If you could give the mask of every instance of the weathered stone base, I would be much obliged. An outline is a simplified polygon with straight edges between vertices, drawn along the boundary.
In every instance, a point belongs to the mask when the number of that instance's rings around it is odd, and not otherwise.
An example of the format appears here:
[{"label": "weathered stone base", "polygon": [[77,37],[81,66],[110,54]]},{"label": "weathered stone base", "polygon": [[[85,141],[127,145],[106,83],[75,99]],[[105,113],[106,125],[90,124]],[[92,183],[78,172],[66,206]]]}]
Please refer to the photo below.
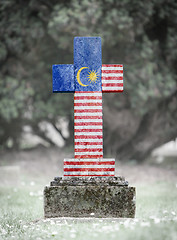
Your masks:
[{"label": "weathered stone base", "polygon": [[135,215],[135,187],[128,187],[128,182],[122,177],[74,177],[70,178],[65,177],[61,178],[56,178],[51,182],[51,186],[46,186],[44,190],[44,213],[45,217],[49,218],[58,217],[101,217],[106,218],[110,217],[119,218],[133,218]]}]

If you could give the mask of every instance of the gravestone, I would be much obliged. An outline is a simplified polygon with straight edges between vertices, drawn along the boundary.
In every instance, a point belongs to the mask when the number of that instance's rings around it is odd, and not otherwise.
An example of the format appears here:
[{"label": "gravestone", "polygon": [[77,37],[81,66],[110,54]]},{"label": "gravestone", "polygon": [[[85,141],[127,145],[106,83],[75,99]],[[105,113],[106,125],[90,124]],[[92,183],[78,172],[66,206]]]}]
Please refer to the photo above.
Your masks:
[{"label": "gravestone", "polygon": [[75,155],[73,159],[64,159],[64,177],[55,177],[50,186],[46,186],[44,190],[44,217],[135,217],[135,188],[128,186],[128,182],[121,176],[115,176],[115,159],[109,158],[103,158],[103,131],[102,108],[102,92],[123,92],[123,64],[102,64],[101,41],[101,37],[74,37],[74,64],[69,64],[53,65],[53,92],[74,92],[74,129]]}]

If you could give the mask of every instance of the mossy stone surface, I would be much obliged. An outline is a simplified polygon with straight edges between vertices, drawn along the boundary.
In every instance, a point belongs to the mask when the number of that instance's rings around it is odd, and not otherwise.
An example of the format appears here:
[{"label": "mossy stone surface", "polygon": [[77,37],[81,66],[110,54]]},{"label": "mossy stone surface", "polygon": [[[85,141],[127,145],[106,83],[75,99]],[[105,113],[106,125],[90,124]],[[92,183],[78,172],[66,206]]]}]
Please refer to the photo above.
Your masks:
[{"label": "mossy stone surface", "polygon": [[56,217],[110,217],[114,217],[133,218],[135,215],[135,206],[136,208],[135,199],[135,188],[125,185],[106,185],[101,183],[97,184],[82,185],[74,186],[68,182],[67,180],[68,184],[62,184],[58,186],[46,186],[44,190],[44,215],[49,218]]}]

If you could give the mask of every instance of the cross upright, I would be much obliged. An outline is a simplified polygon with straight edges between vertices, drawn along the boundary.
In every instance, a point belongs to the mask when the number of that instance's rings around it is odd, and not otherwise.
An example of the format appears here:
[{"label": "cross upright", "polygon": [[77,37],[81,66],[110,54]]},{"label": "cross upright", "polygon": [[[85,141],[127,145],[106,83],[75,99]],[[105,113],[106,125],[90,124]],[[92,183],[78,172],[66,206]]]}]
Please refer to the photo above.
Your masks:
[{"label": "cross upright", "polygon": [[103,159],[103,147],[102,102],[102,92],[123,92],[123,65],[119,64],[102,64],[101,37],[74,37],[74,64],[67,64],[53,65],[53,92],[74,92],[74,131],[75,151],[75,155],[74,159],[64,159],[64,176],[70,177],[77,176],[114,176],[115,168],[115,159]]}]

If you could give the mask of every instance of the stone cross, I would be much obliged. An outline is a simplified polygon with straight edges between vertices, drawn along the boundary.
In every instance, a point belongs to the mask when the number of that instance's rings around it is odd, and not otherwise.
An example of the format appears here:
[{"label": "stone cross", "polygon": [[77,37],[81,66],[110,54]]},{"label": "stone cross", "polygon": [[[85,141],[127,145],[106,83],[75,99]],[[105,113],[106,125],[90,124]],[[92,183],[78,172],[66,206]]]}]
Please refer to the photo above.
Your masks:
[{"label": "stone cross", "polygon": [[74,64],[69,64],[53,65],[53,92],[74,92],[74,128],[75,150],[75,155],[74,159],[64,159],[64,176],[70,177],[77,176],[114,176],[115,168],[115,159],[103,159],[103,142],[102,98],[102,92],[123,92],[123,65],[117,64],[106,64],[102,65],[101,38],[99,37],[74,37]]},{"label": "stone cross", "polygon": [[74,40],[74,65],[53,65],[53,92],[74,92],[74,121],[75,157],[72,159],[64,159],[64,177],[55,177],[50,186],[46,186],[44,190],[44,211],[45,217],[104,217],[127,218],[134,217],[136,208],[135,199],[135,187],[129,187],[127,182],[124,177],[114,176],[115,168],[115,159],[103,159],[102,103],[102,92],[116,92],[123,91],[123,66],[118,64],[102,65],[101,56],[101,38],[97,37],[76,37]]}]

